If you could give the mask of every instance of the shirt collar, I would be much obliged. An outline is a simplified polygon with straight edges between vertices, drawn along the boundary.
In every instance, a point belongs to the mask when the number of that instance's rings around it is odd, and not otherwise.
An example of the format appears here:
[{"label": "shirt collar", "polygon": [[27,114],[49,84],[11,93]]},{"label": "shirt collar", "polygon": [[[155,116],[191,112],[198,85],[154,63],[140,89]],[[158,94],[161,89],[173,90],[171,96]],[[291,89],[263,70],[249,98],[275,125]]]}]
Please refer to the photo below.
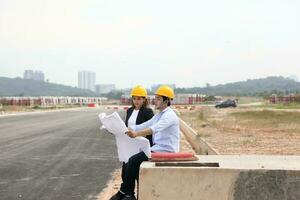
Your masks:
[{"label": "shirt collar", "polygon": [[160,112],[163,113],[171,109],[169,106],[162,111]]}]

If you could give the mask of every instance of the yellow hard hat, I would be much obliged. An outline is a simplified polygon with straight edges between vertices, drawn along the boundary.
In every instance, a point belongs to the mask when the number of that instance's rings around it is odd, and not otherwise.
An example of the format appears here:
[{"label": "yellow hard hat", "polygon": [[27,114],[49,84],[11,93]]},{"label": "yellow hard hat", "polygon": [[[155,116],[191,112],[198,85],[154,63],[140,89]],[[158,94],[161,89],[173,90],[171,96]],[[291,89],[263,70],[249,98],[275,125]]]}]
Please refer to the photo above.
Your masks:
[{"label": "yellow hard hat", "polygon": [[168,86],[160,86],[157,90],[155,94],[158,95],[167,97],[173,99],[174,97],[174,93],[173,89]]},{"label": "yellow hard hat", "polygon": [[147,96],[147,90],[143,87],[139,85],[135,87],[134,87],[131,92],[131,96],[148,97]]}]

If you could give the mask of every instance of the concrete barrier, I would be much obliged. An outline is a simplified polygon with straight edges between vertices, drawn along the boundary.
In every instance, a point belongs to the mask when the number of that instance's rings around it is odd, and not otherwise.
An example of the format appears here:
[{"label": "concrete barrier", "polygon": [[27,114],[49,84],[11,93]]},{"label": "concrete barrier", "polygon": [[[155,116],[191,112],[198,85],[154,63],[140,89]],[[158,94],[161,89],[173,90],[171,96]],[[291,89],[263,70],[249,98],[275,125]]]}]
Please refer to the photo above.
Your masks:
[{"label": "concrete barrier", "polygon": [[204,155],[215,155],[219,154],[216,150],[207,143],[204,139],[200,137],[195,130],[194,130],[189,126],[181,119],[180,120],[180,128],[187,140],[191,145],[197,154]]},{"label": "concrete barrier", "polygon": [[143,162],[141,166],[139,184],[139,199],[142,200],[285,200],[300,200],[300,156],[231,156],[213,155],[205,156],[199,156],[199,160],[195,161],[180,163],[165,163]]}]

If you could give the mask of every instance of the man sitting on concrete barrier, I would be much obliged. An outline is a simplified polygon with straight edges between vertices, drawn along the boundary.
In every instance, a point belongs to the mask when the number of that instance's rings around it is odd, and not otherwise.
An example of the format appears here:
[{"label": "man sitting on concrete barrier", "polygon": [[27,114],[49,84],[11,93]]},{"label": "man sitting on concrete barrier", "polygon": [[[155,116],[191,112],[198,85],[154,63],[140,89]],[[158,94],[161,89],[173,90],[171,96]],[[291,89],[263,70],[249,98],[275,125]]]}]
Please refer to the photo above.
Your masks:
[{"label": "man sitting on concrete barrier", "polygon": [[[171,101],[174,97],[174,92],[170,87],[166,86],[162,86],[155,92],[155,108],[160,111],[149,120],[139,125],[131,126],[126,134],[132,138],[136,137],[141,136],[153,135],[153,145],[150,150],[153,152],[178,152],[179,150],[180,135],[179,126],[179,120],[176,114],[170,107]],[[133,155],[129,160],[126,168],[123,182],[121,185],[120,191],[110,198],[110,200],[136,200],[135,195],[134,197],[135,180],[138,179],[140,166],[143,161],[148,161],[149,159],[144,152],[140,152],[140,153]]]}]

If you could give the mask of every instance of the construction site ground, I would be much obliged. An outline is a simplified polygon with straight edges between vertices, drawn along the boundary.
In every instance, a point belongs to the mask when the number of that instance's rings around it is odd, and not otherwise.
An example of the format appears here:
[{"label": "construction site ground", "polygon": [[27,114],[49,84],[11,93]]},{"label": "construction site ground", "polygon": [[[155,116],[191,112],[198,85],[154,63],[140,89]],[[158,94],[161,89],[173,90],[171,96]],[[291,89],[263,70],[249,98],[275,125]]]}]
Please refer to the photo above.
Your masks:
[{"label": "construction site ground", "polygon": [[244,107],[217,109],[211,106],[194,106],[196,107],[181,108],[177,109],[181,115],[180,117],[186,122],[208,143],[221,154],[249,154],[284,155],[300,155],[300,109],[274,109],[258,107]]}]

